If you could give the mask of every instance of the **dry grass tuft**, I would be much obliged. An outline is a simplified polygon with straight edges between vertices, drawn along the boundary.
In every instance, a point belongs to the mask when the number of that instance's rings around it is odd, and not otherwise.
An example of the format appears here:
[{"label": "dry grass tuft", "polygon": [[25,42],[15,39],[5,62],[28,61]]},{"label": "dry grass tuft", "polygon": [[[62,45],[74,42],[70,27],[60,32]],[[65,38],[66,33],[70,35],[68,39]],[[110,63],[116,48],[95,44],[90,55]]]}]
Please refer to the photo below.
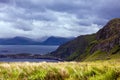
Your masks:
[{"label": "dry grass tuft", "polygon": [[120,80],[120,60],[113,60],[109,61],[104,61],[88,62],[66,62],[50,63],[45,62],[37,63],[31,63],[27,62],[21,63],[23,62],[9,63],[0,63],[0,80]]}]

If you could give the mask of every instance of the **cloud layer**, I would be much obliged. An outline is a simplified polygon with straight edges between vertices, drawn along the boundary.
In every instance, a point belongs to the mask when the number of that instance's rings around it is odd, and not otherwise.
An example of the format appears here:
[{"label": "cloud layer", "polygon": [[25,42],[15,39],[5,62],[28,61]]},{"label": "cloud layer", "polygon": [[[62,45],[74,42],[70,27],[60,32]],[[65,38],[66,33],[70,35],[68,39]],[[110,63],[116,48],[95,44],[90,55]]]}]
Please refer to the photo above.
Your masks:
[{"label": "cloud layer", "polygon": [[44,37],[53,36],[70,37],[93,33],[97,32],[107,21],[113,18],[120,17],[119,10],[120,12],[120,4],[119,6],[120,1],[118,0],[56,0],[58,1],[54,0],[0,0],[0,38],[6,38],[10,37],[21,36],[28,37],[34,39],[39,39]]}]

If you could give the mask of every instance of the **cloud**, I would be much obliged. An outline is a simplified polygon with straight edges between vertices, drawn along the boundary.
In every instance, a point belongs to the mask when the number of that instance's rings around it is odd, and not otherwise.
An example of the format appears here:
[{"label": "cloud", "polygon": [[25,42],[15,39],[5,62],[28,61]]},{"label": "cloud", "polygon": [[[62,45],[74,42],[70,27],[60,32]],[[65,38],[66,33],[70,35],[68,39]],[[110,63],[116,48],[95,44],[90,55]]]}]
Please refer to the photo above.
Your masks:
[{"label": "cloud", "polygon": [[67,37],[78,36],[80,35],[94,33],[98,31],[108,20],[116,17],[120,17],[119,10],[120,12],[120,4],[119,6],[120,1],[118,0],[98,0],[100,1],[94,0],[57,0],[59,1],[53,0],[0,0],[0,37],[6,37],[4,38],[10,37],[21,36],[28,37],[34,39],[38,39],[47,36],[58,36]]},{"label": "cloud", "polygon": [[97,13],[100,17],[104,18],[109,19],[120,17],[120,13],[119,15],[120,9],[120,4],[119,6],[120,1],[118,0],[106,0],[108,1],[101,0],[101,5],[98,5],[96,11],[96,15]]},{"label": "cloud", "polygon": [[9,0],[0,0],[0,3],[9,3],[11,1]]}]

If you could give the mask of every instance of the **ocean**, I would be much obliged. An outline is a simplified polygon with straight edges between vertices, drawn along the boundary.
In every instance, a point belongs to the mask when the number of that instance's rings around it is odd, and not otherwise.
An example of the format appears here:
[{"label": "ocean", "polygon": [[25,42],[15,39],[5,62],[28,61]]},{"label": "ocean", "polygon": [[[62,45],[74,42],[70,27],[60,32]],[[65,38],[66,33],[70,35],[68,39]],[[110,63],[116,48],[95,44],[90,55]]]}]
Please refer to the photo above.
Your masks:
[{"label": "ocean", "polygon": [[0,54],[15,54],[24,53],[37,54],[44,54],[49,53],[57,49],[59,47],[57,46],[51,46],[37,45],[0,45]]},{"label": "ocean", "polygon": [[[0,45],[0,54],[22,54],[20,53],[29,54],[41,54],[41,55],[49,53],[57,49],[58,47],[59,46],[54,46],[50,45],[52,46],[48,46],[44,45],[46,46],[42,45]],[[14,59],[4,58],[0,58],[0,62],[26,62],[24,61],[33,62],[40,62],[45,61],[50,62],[48,61],[52,62],[55,62],[56,60],[42,59]]]}]

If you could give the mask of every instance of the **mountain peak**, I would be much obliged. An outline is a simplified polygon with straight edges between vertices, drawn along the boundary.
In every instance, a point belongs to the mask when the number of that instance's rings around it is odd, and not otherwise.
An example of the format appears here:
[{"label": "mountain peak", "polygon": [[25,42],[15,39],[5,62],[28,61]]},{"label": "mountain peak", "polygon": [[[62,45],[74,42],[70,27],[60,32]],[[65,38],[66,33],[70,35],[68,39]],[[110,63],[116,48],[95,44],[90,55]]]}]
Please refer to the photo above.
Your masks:
[{"label": "mountain peak", "polygon": [[43,42],[43,44],[47,44],[52,45],[50,44],[55,45],[60,45],[73,39],[75,38],[71,38],[59,37],[52,36],[50,37]]},{"label": "mountain peak", "polygon": [[102,28],[102,29],[97,32],[97,40],[101,40],[102,38],[102,40],[107,39],[111,37],[119,36],[120,32],[120,18],[116,18],[111,20]]},{"label": "mountain peak", "polygon": [[98,43],[95,45],[94,46],[91,51],[92,52],[96,52],[94,51],[99,50],[103,51],[108,52],[113,48],[115,47],[113,46],[119,46],[120,44],[120,18],[117,18],[110,20],[102,29],[98,31],[96,36],[97,40]]},{"label": "mountain peak", "polygon": [[115,18],[111,20],[107,23],[115,23],[120,22],[120,18]]},{"label": "mountain peak", "polygon": [[106,25],[95,34],[79,36],[79,37],[60,46],[57,50],[52,52],[50,55],[53,56],[64,59],[65,60],[78,60],[82,61],[87,60],[87,61],[92,60],[99,60],[108,59],[112,59],[112,56],[115,55],[120,55],[120,18],[116,18],[111,20],[106,24]]}]

